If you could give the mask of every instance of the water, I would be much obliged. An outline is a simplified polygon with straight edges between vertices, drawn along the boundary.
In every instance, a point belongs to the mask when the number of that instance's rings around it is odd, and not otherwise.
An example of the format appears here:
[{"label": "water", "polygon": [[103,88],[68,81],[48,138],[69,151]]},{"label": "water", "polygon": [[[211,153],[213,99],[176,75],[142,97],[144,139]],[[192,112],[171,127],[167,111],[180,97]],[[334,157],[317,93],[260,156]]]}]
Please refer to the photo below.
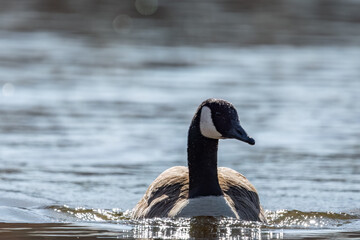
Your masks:
[{"label": "water", "polygon": [[[0,236],[7,239],[59,239],[79,237],[83,239],[102,238],[210,238],[261,239],[360,238],[360,124],[360,50],[357,45],[345,44],[304,45],[280,44],[235,46],[231,44],[180,44],[174,45],[120,41],[107,37],[94,42],[93,35],[69,35],[47,30],[31,31],[1,29],[0,36]],[[150,183],[164,170],[175,165],[186,165],[187,130],[197,106],[208,97],[224,98],[236,105],[243,127],[257,140],[254,147],[234,140],[221,141],[219,147],[219,165],[230,167],[244,174],[257,187],[262,205],[267,212],[268,223],[262,224],[223,218],[161,219],[136,221],[129,218],[130,211],[142,196]]]}]

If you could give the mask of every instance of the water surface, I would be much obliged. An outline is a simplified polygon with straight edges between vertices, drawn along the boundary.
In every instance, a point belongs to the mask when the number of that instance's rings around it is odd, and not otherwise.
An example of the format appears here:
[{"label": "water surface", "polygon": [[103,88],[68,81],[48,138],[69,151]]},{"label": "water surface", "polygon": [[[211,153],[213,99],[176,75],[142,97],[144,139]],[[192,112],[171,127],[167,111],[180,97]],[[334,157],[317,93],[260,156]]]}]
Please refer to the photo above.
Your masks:
[{"label": "water surface", "polygon": [[[193,45],[142,44],[109,40],[94,44],[91,37],[60,34],[49,31],[28,32],[2,30],[0,41],[0,230],[1,237],[12,239],[23,237],[30,239],[99,238],[175,238],[201,237],[268,239],[360,238],[360,124],[360,50],[356,45],[336,44],[294,46],[285,44],[236,46],[223,44]],[[144,193],[150,183],[164,170],[175,165],[186,165],[187,130],[197,106],[204,100],[211,97],[222,98],[230,101],[236,106],[243,126],[257,141],[254,147],[232,140],[221,141],[219,147],[219,165],[230,167],[242,173],[257,187],[263,207],[267,212],[268,224],[262,224],[223,218],[165,219],[134,221],[129,218],[130,211]]]}]

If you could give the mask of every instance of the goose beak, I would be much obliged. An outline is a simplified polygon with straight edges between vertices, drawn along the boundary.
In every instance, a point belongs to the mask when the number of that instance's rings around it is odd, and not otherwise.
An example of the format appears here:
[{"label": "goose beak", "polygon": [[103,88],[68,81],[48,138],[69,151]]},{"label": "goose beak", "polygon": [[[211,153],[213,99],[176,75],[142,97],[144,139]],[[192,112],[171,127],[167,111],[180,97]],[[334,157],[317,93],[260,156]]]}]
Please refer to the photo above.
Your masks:
[{"label": "goose beak", "polygon": [[253,138],[249,137],[245,130],[243,129],[239,123],[234,123],[233,126],[234,127],[230,129],[226,137],[230,138],[234,138],[247,143],[251,145],[255,145],[255,141]]}]

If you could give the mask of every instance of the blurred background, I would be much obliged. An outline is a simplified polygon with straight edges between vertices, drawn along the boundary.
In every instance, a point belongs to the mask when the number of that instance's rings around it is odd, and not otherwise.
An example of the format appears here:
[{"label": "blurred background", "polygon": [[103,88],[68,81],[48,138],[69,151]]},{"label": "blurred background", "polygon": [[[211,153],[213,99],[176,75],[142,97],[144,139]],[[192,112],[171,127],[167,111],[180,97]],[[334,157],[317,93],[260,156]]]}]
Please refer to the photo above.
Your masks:
[{"label": "blurred background", "polygon": [[[187,130],[197,106],[204,100],[211,97],[227,99],[236,106],[243,126],[258,143],[253,147],[231,140],[221,141],[219,149],[219,165],[233,168],[247,176],[258,189],[262,203],[267,211],[290,210],[345,213],[359,215],[360,189],[360,48],[360,2],[355,0],[222,0],[196,1],[134,0],[16,0],[1,0],[0,12],[0,205],[0,221],[50,221],[67,220],[70,213],[80,220],[96,220],[96,215],[76,213],[76,206],[88,209],[131,209],[142,196],[148,186],[159,173],[174,165],[186,165]],[[64,212],[69,215],[54,215],[48,209],[58,209],[63,205],[69,206]],[[341,220],[335,219],[329,226],[335,228]]]}]

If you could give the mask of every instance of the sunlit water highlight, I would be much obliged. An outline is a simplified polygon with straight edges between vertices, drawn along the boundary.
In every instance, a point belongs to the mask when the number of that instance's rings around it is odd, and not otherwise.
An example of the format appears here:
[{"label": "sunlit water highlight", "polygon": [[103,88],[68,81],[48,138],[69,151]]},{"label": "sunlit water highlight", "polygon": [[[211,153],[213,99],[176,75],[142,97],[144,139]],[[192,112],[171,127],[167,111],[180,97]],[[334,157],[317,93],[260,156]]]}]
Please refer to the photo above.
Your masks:
[{"label": "sunlit water highlight", "polygon": [[[359,219],[359,215],[346,213],[322,212],[303,212],[296,210],[278,210],[276,211],[266,211],[267,223],[262,224],[255,222],[244,221],[231,218],[220,218],[218,224],[218,225],[223,227],[252,226],[274,228],[329,228],[333,226],[342,226],[357,220]],[[119,209],[106,210],[102,209],[87,209],[82,207],[74,208],[67,206],[50,206],[46,209],[51,209],[59,213],[74,217],[78,220],[87,221],[107,221],[124,222],[128,221],[129,224],[139,223],[169,225],[169,226],[174,225],[181,227],[188,226],[193,219],[183,218],[177,218],[181,220],[167,219],[153,219],[137,220],[131,219],[131,211],[126,211],[124,212]],[[204,218],[203,219],[210,219],[216,221],[216,218]],[[194,219],[201,219],[202,217]]]},{"label": "sunlit water highlight", "polygon": [[[67,206],[50,206],[46,208],[65,215],[73,219],[73,221],[87,224],[104,222],[112,225],[98,225],[102,228],[108,229],[111,233],[111,228],[116,228],[122,231],[116,233],[122,238],[174,238],[183,239],[196,237],[197,238],[223,238],[242,239],[246,238],[253,239],[283,239],[295,229],[300,230],[312,229],[312,233],[322,230],[321,234],[326,233],[326,230],[337,228],[345,229],[352,223],[359,222],[359,215],[343,213],[323,212],[303,212],[295,210],[287,211],[289,210],[267,211],[266,214],[268,223],[261,223],[248,221],[244,221],[231,218],[198,217],[194,218],[179,218],[173,219],[161,218],[137,220],[131,219],[131,211],[122,212],[118,209],[109,210],[99,209],[72,208]],[[353,234],[359,237],[360,232]]]},{"label": "sunlit water highlight", "polygon": [[[26,234],[37,237],[56,236],[100,236],[128,238],[162,237],[169,238],[205,237],[262,239],[319,237],[339,236],[344,238],[359,237],[360,167],[360,126],[360,93],[360,50],[356,47],[296,47],[282,46],[231,48],[223,46],[198,48],[119,45],[112,42],[96,47],[83,41],[50,34],[41,33],[21,36],[9,34],[0,39],[0,60],[9,64],[0,66],[1,87],[10,82],[14,90],[2,89],[0,108],[0,169],[0,221],[5,222],[0,228],[5,232]],[[176,165],[186,165],[186,141],[188,125],[198,104],[209,96],[227,99],[237,107],[243,125],[256,140],[258,145],[252,147],[230,140],[221,142],[219,148],[219,165],[230,167],[244,174],[256,186],[268,217],[268,224],[248,223],[232,219],[161,219],[138,221],[130,220],[127,213],[136,203],[156,176],[169,167]]]}]

